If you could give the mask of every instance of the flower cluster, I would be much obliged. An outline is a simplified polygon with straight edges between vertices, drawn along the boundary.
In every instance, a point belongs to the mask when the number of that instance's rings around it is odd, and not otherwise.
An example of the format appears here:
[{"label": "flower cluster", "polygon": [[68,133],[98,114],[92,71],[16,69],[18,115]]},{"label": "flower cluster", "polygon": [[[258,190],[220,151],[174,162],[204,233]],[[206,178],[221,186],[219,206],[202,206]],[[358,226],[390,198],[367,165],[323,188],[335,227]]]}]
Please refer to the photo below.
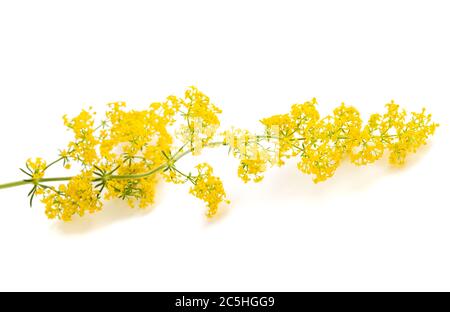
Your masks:
[{"label": "flower cluster", "polygon": [[266,171],[269,165],[273,165],[277,160],[276,155],[276,151],[271,149],[270,146],[264,146],[265,141],[270,136],[259,136],[252,134],[247,130],[237,129],[233,129],[223,133],[223,143],[230,147],[230,152],[232,152],[233,156],[239,158],[240,160],[238,172],[238,176],[246,183],[250,181],[258,182],[263,179],[262,173]]},{"label": "flower cluster", "polygon": [[79,161],[87,166],[92,166],[98,159],[98,155],[95,147],[99,144],[99,139],[95,136],[94,121],[93,115],[90,111],[83,110],[78,116],[70,120],[65,116],[63,117],[65,126],[72,130],[74,134],[74,140],[69,143],[68,146],[71,151],[71,156],[75,161]]},{"label": "flower cluster", "polygon": [[[127,110],[124,102],[111,103],[102,121],[97,124],[95,120],[96,114],[91,109],[82,111],[78,116],[71,118],[64,116],[64,124],[73,134],[74,138],[60,154],[60,158],[50,165],[62,162],[64,168],[71,169],[73,164],[81,168],[81,173],[73,178],[44,179],[44,173],[48,168],[42,159],[27,162],[28,170],[27,174],[37,182],[30,194],[32,201],[35,196],[41,196],[41,201],[45,204],[47,217],[56,218],[69,222],[75,215],[81,216],[101,210],[103,206],[103,200],[123,199],[132,207],[137,206],[144,208],[154,203],[156,185],[162,178],[171,183],[189,182],[193,184],[191,193],[206,202],[208,209],[207,215],[211,217],[216,213],[220,203],[226,201],[223,185],[217,177],[212,176],[212,167],[206,164],[198,167],[198,176],[185,179],[186,175],[174,165],[180,158],[190,153],[199,154],[204,147],[210,145],[216,131],[220,124],[218,115],[221,111],[211,102],[209,98],[193,86],[185,92],[185,97],[169,96],[166,101],[153,103],[145,110]],[[47,185],[47,182],[68,181],[56,187]]]},{"label": "flower cluster", "polygon": [[45,171],[47,167],[46,161],[41,158],[40,158],[33,159],[28,159],[26,163],[26,167],[28,170],[28,172],[24,172],[29,176],[33,179],[33,180],[38,181],[44,177]]},{"label": "flower cluster", "polygon": [[218,116],[222,111],[212,103],[211,104],[210,98],[195,88],[191,88],[186,90],[184,99],[173,97],[173,96],[169,98],[181,108],[181,113],[184,119],[185,123],[178,131],[178,137],[189,145],[189,148],[193,150],[193,155],[199,155],[204,147],[211,141],[220,125],[220,121]]},{"label": "flower cluster", "polygon": [[99,211],[102,207],[102,203],[99,199],[99,191],[95,189],[92,183],[92,172],[84,171],[81,174],[71,179],[67,185],[61,184],[58,189],[48,186],[43,194],[42,202],[45,204],[47,217],[51,219],[58,218],[64,221],[70,221],[75,214],[82,216],[87,212],[92,213]]},{"label": "flower cluster", "polygon": [[221,179],[213,175],[213,168],[209,165],[206,162],[197,166],[198,174],[194,179],[194,185],[191,187],[190,192],[191,194],[207,203],[208,208],[207,215],[208,217],[212,217],[217,213],[220,203],[224,202],[229,203],[226,199],[226,195]]},{"label": "flower cluster", "polygon": [[[321,117],[317,109],[317,99],[293,105],[288,113],[262,119],[263,133],[256,134],[244,129],[232,129],[219,132],[221,110],[211,102],[210,98],[192,86],[185,93],[183,97],[170,96],[163,102],[152,103],[145,110],[128,110],[125,102],[110,103],[103,119],[99,123],[95,120],[97,116],[91,108],[72,118],[64,115],[64,124],[73,134],[73,139],[59,155],[58,159],[48,164],[41,158],[26,161],[26,169],[21,169],[28,177],[18,182],[0,185],[1,188],[30,184],[34,187],[29,194],[31,204],[36,196],[45,204],[47,217],[68,221],[75,217],[102,210],[103,201],[118,198],[125,201],[132,207],[137,206],[144,208],[154,203],[158,181],[181,184],[191,183],[190,193],[207,204],[207,217],[215,216],[222,203],[228,203],[223,183],[213,172],[213,168],[208,163],[202,163],[186,174],[177,163],[188,154],[198,155],[206,148],[228,146],[230,154],[239,159],[238,176],[245,182],[263,180],[264,174],[270,167],[284,165],[288,159],[296,159],[300,171],[312,175],[315,182],[323,181],[333,176],[345,157],[358,166],[370,164],[388,154],[389,161],[395,165],[402,165],[408,155],[424,145],[438,126],[425,111],[408,114],[393,102],[386,105],[387,111],[382,114],[372,114],[365,124],[356,108],[342,104],[329,115]],[[79,173],[73,177],[47,178],[47,171],[59,162],[67,170],[79,169]]]},{"label": "flower cluster", "polygon": [[[262,180],[264,171],[275,164],[282,166],[287,158],[295,157],[298,159],[298,167],[300,171],[314,176],[314,182],[324,181],[334,175],[339,165],[347,155],[355,165],[366,165],[380,159],[387,150],[389,154],[389,162],[395,165],[402,165],[405,161],[407,154],[416,151],[419,147],[425,144],[429,136],[433,134],[438,124],[431,122],[431,115],[426,113],[424,108],[420,113],[408,114],[393,102],[386,104],[387,112],[383,114],[374,114],[370,116],[368,123],[364,125],[359,113],[356,108],[342,104],[334,110],[332,114],[321,118],[317,108],[317,101],[314,99],[302,104],[294,104],[289,114],[277,115],[260,120],[265,129],[265,135],[261,137],[252,137],[242,131],[233,133],[227,135],[226,142],[246,142],[234,148],[234,155],[240,158],[240,165],[238,171],[239,176],[246,182],[253,180],[257,182]],[[241,153],[242,146],[253,146],[253,153]],[[272,150],[273,154],[267,153]]]}]

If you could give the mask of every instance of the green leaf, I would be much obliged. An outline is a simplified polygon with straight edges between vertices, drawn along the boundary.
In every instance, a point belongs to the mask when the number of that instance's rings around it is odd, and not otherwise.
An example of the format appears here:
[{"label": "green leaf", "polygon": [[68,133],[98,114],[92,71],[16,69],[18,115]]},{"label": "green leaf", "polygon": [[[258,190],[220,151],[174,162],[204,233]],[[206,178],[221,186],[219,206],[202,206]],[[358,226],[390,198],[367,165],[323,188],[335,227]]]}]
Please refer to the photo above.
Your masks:
[{"label": "green leaf", "polygon": [[25,169],[19,168],[19,170],[23,172],[25,174],[32,178],[32,175],[24,170]]},{"label": "green leaf", "polygon": [[32,196],[31,194],[30,203],[30,208],[32,208],[33,204],[34,197],[36,193],[37,192],[33,192]]},{"label": "green leaf", "polygon": [[29,197],[34,193],[36,192],[37,186],[34,186],[30,192],[28,193],[27,197]]},{"label": "green leaf", "polygon": [[103,174],[105,174],[105,171],[101,169],[96,165],[94,165],[94,168]]},{"label": "green leaf", "polygon": [[161,151],[161,152],[166,159],[169,160],[170,160],[169,156],[167,155],[165,151]]},{"label": "green leaf", "polygon": [[115,173],[121,166],[122,165],[118,165],[117,167],[110,172],[109,171],[109,175],[111,175]]}]

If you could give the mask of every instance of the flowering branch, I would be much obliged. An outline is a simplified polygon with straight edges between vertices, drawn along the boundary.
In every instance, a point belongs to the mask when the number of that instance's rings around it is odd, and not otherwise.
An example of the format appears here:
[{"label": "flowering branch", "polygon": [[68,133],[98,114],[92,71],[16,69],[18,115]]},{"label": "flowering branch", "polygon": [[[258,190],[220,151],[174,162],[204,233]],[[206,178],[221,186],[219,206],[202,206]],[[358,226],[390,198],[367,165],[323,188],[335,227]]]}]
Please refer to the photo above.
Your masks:
[{"label": "flowering branch", "polygon": [[[209,98],[193,86],[185,92],[184,98],[169,96],[166,101],[151,104],[148,109],[141,111],[125,111],[125,102],[111,103],[104,120],[96,127],[92,110],[84,110],[74,118],[63,117],[66,127],[73,132],[74,138],[60,154],[56,160],[48,164],[41,158],[29,159],[21,170],[27,177],[22,180],[0,185],[0,189],[29,185],[33,185],[29,195],[31,205],[37,196],[45,206],[47,217],[70,221],[74,215],[83,216],[86,212],[93,213],[102,209],[104,200],[119,198],[127,201],[132,208],[136,203],[143,208],[153,203],[156,184],[162,179],[167,182],[180,184],[191,183],[190,193],[207,204],[207,216],[214,216],[222,203],[228,203],[222,181],[213,174],[213,168],[204,162],[193,168],[193,172],[185,173],[177,165],[178,161],[189,154],[197,156],[206,148],[227,146],[230,154],[239,159],[238,175],[244,182],[261,181],[269,167],[284,165],[289,158],[297,158],[299,170],[314,177],[314,182],[321,182],[333,176],[340,163],[347,157],[356,165],[366,165],[379,159],[388,151],[390,164],[403,165],[409,153],[414,152],[428,140],[438,126],[425,111],[408,114],[392,101],[387,106],[387,113],[371,115],[368,122],[364,125],[358,111],[353,107],[343,104],[334,110],[332,114],[321,118],[316,108],[316,100],[293,105],[289,113],[262,119],[264,134],[256,135],[245,129],[233,129],[218,133],[220,122],[218,116],[222,111],[211,103]],[[66,170],[72,170],[75,164],[80,172],[75,176],[49,178],[45,176],[51,167],[61,163]],[[66,182],[57,186],[47,185]]]}]

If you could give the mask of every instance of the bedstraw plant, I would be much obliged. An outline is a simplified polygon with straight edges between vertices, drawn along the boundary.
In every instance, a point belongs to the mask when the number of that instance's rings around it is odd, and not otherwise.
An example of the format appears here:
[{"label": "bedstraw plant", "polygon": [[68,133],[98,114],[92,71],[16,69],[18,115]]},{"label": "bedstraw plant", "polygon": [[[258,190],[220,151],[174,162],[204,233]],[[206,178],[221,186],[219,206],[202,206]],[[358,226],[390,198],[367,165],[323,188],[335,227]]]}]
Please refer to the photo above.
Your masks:
[{"label": "bedstraw plant", "polygon": [[[210,98],[194,87],[189,87],[183,97],[170,96],[163,102],[152,103],[145,111],[128,110],[124,102],[110,103],[105,116],[98,124],[95,120],[96,115],[91,108],[74,117],[64,116],[64,124],[73,134],[73,138],[52,163],[39,158],[29,159],[21,170],[25,177],[19,181],[0,185],[0,189],[26,185],[32,186],[29,194],[31,206],[36,197],[44,204],[47,218],[69,221],[74,217],[101,211],[104,201],[118,198],[127,202],[132,207],[137,206],[144,208],[154,203],[156,185],[161,181],[180,184],[190,183],[190,193],[206,203],[206,215],[213,218],[222,203],[228,203],[223,183],[214,173],[213,167],[206,163],[200,163],[189,172],[182,171],[176,163],[188,155],[199,155],[209,148],[226,147],[231,155],[238,159],[237,175],[245,182],[260,182],[270,167],[284,165],[289,158],[296,159],[299,171],[312,176],[314,182],[322,182],[333,176],[343,160],[347,158],[357,166],[373,163],[387,153],[390,163],[394,165],[404,165],[407,155],[425,144],[438,126],[425,111],[408,114],[393,101],[387,104],[385,113],[373,114],[365,124],[356,108],[342,104],[329,115],[321,117],[317,108],[316,98],[304,103],[293,105],[288,113],[261,119],[263,132],[258,134],[242,129],[220,130],[220,109],[211,102]],[[79,169],[78,175],[65,177],[48,177],[49,170],[58,164],[67,170]]]}]

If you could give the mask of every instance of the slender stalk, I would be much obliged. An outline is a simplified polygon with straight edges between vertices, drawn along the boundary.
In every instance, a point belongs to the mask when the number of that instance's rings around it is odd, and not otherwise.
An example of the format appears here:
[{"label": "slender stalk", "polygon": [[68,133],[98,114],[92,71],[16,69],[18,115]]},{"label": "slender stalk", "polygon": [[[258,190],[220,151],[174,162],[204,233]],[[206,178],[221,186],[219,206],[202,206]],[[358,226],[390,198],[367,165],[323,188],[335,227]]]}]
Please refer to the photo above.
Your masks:
[{"label": "slender stalk", "polygon": [[[121,180],[140,179],[148,177],[156,173],[165,169],[169,166],[173,164],[185,156],[193,152],[193,148],[189,150],[184,152],[167,162],[148,172],[140,174],[132,175],[112,175],[108,177],[108,180]],[[74,177],[55,177],[53,178],[45,178],[38,180],[28,179],[4,184],[0,184],[0,189],[3,189],[15,187],[32,184],[37,184],[49,182],[54,182],[69,181]],[[226,144],[222,142],[213,142],[206,145],[209,147],[221,146]],[[94,179],[93,182],[97,182],[102,179]]]},{"label": "slender stalk", "polygon": [[45,170],[49,169],[51,167],[64,159],[64,157],[61,157],[59,158],[53,162],[46,166]]},{"label": "slender stalk", "polygon": [[[53,178],[45,178],[41,179],[38,181],[39,183],[44,182],[42,183],[48,182],[52,182],[67,181],[71,180],[73,177],[57,177]],[[36,181],[32,180],[26,180],[30,183],[34,183]]]},{"label": "slender stalk", "polygon": [[41,179],[38,181],[32,179],[28,179],[4,184],[0,184],[0,189],[4,189],[9,188],[26,185],[40,183],[51,182],[68,181],[73,178],[71,177],[57,177],[53,178],[45,178]]},{"label": "slender stalk", "polygon": [[168,165],[168,163],[166,163],[146,173],[133,175],[114,175],[109,177],[108,180],[121,180],[140,179],[145,178],[150,176],[160,171],[165,169]]},{"label": "slender stalk", "polygon": [[26,180],[22,180],[22,181],[13,182],[4,184],[0,184],[0,189],[4,189],[9,188],[21,186],[25,185],[30,184],[30,182]]}]

